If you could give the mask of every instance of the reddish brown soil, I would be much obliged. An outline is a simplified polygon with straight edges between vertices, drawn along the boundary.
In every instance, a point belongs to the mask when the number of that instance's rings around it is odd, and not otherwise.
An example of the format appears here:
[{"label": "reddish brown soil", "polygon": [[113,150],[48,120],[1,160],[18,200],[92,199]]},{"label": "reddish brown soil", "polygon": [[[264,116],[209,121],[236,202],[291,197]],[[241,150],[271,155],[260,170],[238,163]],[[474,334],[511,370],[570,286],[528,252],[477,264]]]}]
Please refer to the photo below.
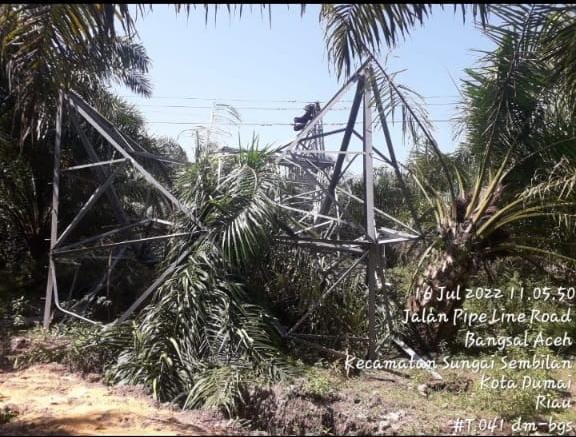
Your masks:
[{"label": "reddish brown soil", "polygon": [[[158,408],[150,398],[136,389],[124,387],[111,388],[97,381],[93,382],[70,373],[63,366],[56,364],[34,365],[22,371],[0,373],[0,435],[225,435],[235,430],[219,414],[196,411],[192,412],[175,411],[167,408]],[[6,412],[13,418],[2,425],[2,421],[7,421]]]}]

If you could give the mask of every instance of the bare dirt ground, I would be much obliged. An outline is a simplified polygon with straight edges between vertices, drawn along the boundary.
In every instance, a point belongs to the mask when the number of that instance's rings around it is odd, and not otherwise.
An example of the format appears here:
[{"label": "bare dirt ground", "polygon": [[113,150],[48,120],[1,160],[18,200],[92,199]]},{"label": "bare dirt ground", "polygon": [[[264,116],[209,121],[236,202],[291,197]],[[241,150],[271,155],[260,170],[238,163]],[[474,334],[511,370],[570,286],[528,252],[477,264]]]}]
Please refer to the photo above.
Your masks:
[{"label": "bare dirt ground", "polygon": [[[310,381],[278,386],[263,390],[248,407],[245,417],[250,418],[253,426],[262,431],[253,431],[236,423],[232,423],[216,412],[202,411],[182,411],[157,405],[143,390],[132,387],[111,387],[104,385],[95,373],[82,376],[70,372],[63,364],[36,364],[22,371],[0,370],[0,435],[208,435],[250,434],[255,435],[315,435],[328,433],[356,435],[512,435],[510,423],[487,434],[478,429],[456,432],[452,426],[456,418],[487,419],[494,418],[497,412],[480,410],[469,398],[467,378],[455,377],[440,386],[421,384],[421,380],[401,373],[370,371],[355,378],[329,377],[328,371],[318,371],[317,377]],[[574,422],[576,411],[572,408],[562,419]],[[533,435],[549,435],[544,429]]]},{"label": "bare dirt ground", "polygon": [[[424,393],[418,389],[419,384],[402,372],[367,371],[361,376],[349,379],[343,377],[332,380],[329,384],[332,388],[329,394],[320,399],[310,395],[305,386],[274,386],[271,391],[260,393],[260,402],[251,404],[250,416],[254,418],[254,425],[273,435],[324,435],[328,429],[334,435],[479,435],[476,431],[453,433],[452,425],[456,418],[479,418],[486,417],[486,412],[479,412],[463,404],[462,399],[467,396],[464,381],[443,384],[439,392]],[[490,435],[510,435],[509,425],[505,425],[502,429],[495,430]]]},{"label": "bare dirt ground", "polygon": [[[24,370],[0,373],[0,435],[225,435],[239,431],[216,414],[197,411],[189,412],[173,411],[167,408],[157,408],[149,396],[134,388],[122,387],[111,388],[97,381],[91,382],[67,371],[64,366],[57,364],[34,365]],[[7,419],[6,414],[12,416],[8,422],[2,425],[2,416]]]}]

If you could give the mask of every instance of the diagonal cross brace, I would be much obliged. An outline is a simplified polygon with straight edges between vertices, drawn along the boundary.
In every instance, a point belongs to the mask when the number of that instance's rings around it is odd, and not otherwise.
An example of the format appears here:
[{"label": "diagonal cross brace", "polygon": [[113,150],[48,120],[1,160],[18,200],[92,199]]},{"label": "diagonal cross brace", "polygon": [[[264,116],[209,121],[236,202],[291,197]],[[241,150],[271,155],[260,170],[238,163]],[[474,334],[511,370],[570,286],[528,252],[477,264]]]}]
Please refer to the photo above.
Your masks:
[{"label": "diagonal cross brace", "polygon": [[123,137],[99,114],[78,96],[75,94],[66,94],[66,98],[74,109],[116,149],[124,158],[128,159],[133,166],[144,178],[149,183],[164,195],[177,209],[185,214],[194,221],[194,223],[200,227],[190,211],[171,193],[163,186],[139,163],[135,160],[127,150],[133,149]]},{"label": "diagonal cross brace", "polygon": [[276,153],[286,149],[283,154],[280,155],[279,160],[283,158],[285,153],[291,151],[301,140],[305,139],[306,136],[313,128],[326,114],[344,95],[352,84],[357,81],[361,72],[369,65],[370,61],[366,60],[361,66],[350,78],[332,98],[308,124],[297,136],[294,140],[289,143],[282,146],[275,150]]},{"label": "diagonal cross brace", "polygon": [[[71,117],[73,125],[80,138],[82,144],[91,161],[95,163],[101,161],[89,140],[84,132],[80,127],[76,116],[73,112]],[[119,198],[115,190],[113,188],[106,192],[107,196],[112,206],[117,219],[121,224],[128,224],[129,220],[122,206]],[[108,172],[102,168],[98,167],[92,168],[92,172],[99,181],[101,183],[103,183],[108,175]]]},{"label": "diagonal cross brace", "polygon": [[120,323],[124,322],[145,300],[148,296],[164,283],[167,277],[177,270],[178,268],[190,253],[190,250],[185,250],[153,283],[148,289],[144,291],[141,295],[120,317],[117,321],[112,324]]},{"label": "diagonal cross brace", "polygon": [[117,172],[112,172],[108,177],[105,182],[96,189],[67,227],[58,238],[55,243],[54,247],[56,247],[64,241],[78,224],[85,215],[89,210],[102,195],[112,184]]},{"label": "diagonal cross brace", "polygon": [[311,314],[320,306],[322,302],[336,287],[358,264],[368,255],[368,252],[364,252],[364,254],[355,261],[326,291],[322,294],[318,300],[311,305],[306,312],[285,334],[285,336],[290,336]]},{"label": "diagonal cross brace", "polygon": [[[340,148],[340,152],[346,152],[348,148],[353,132],[362,100],[362,98],[364,91],[364,76],[359,76],[358,82],[350,114]],[[320,209],[320,214],[327,214],[332,204],[332,196],[334,196],[335,189],[338,183],[342,173],[342,169],[345,157],[345,153],[340,153],[338,157],[333,171],[328,189],[329,196],[325,198]]]}]

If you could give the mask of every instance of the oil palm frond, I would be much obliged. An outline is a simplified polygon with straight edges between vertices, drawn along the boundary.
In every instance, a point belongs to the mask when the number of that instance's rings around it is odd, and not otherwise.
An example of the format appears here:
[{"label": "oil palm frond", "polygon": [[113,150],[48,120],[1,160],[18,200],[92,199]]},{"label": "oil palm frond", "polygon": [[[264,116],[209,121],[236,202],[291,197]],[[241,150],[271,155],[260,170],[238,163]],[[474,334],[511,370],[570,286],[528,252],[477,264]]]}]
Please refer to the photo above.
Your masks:
[{"label": "oil palm frond", "polygon": [[[37,139],[44,136],[54,113],[49,109],[54,107],[60,89],[76,89],[83,94],[82,90],[93,90],[112,81],[117,81],[144,95],[150,95],[150,85],[146,77],[149,61],[142,46],[132,40],[135,31],[134,23],[126,4],[5,4],[0,7],[0,74],[15,102],[18,115],[18,130],[21,143],[30,135]],[[127,36],[116,35],[117,19]]]},{"label": "oil palm frond", "polygon": [[[435,224],[436,232],[428,249],[422,256],[414,275],[407,306],[411,313],[420,314],[425,309],[434,309],[451,317],[454,310],[462,306],[464,299],[438,300],[441,288],[451,290],[464,285],[483,262],[505,257],[530,255],[560,262],[576,263],[575,259],[549,247],[527,245],[521,236],[527,226],[541,228],[543,223],[556,223],[560,220],[573,226],[576,216],[574,209],[576,202],[566,198],[573,185],[573,175],[568,178],[561,172],[553,172],[547,181],[507,195],[506,191],[507,179],[515,166],[509,161],[512,154],[508,153],[498,170],[482,183],[478,174],[470,181],[474,184],[459,193],[456,203],[449,203],[444,195],[423,182],[419,185],[435,212]],[[437,347],[440,340],[448,338],[455,334],[457,327],[452,323],[420,324],[416,322],[415,327],[424,348],[433,349]]]},{"label": "oil palm frond", "polygon": [[[180,217],[177,227],[189,233],[189,237],[172,244],[167,263],[187,254],[177,269],[157,292],[153,301],[143,310],[134,327],[134,345],[126,349],[110,373],[112,380],[118,382],[143,383],[152,389],[158,399],[180,401],[187,407],[216,404],[229,410],[246,383],[256,378],[279,378],[285,368],[278,349],[278,341],[271,316],[255,302],[243,280],[242,271],[250,266],[256,253],[270,241],[275,208],[271,199],[276,188],[277,175],[269,152],[261,150],[254,144],[237,154],[206,154],[182,171],[176,182],[177,191],[182,202],[188,206],[194,219]],[[230,390],[221,390],[222,375],[229,377]]]}]

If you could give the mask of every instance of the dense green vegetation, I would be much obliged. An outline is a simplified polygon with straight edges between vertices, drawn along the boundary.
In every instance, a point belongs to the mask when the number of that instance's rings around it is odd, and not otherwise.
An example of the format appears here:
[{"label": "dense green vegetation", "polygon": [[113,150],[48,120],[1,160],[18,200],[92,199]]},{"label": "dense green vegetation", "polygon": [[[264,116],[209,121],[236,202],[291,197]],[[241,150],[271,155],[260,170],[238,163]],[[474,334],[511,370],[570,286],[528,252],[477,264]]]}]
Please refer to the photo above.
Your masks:
[{"label": "dense green vegetation", "polygon": [[[417,335],[402,330],[397,322],[405,306],[414,314],[430,308],[448,314],[463,306],[470,308],[495,303],[459,301],[432,303],[441,286],[567,285],[574,282],[576,148],[576,45],[574,8],[555,5],[463,7],[462,11],[483,22],[485,31],[498,47],[485,55],[463,83],[462,119],[463,141],[453,154],[444,154],[429,135],[424,109],[410,104],[410,91],[397,87],[382,69],[372,73],[383,102],[379,108],[389,115],[393,109],[404,114],[406,132],[414,142],[414,150],[402,170],[425,236],[417,243],[391,248],[387,254],[387,281],[378,293],[379,353],[389,352],[391,329],[422,350],[460,351],[463,340],[456,326],[411,326]],[[159,400],[177,402],[186,407],[221,406],[233,415],[252,386],[294,374],[294,358],[318,358],[279,336],[277,326],[290,326],[352,263],[351,259],[320,275],[335,259],[274,241],[286,218],[273,200],[286,187],[270,151],[255,140],[235,156],[214,156],[210,136],[199,137],[197,160],[182,167],[147,165],[150,171],[172,189],[191,213],[175,215],[176,229],[189,235],[167,245],[163,262],[148,267],[121,265],[109,294],[89,309],[101,320],[112,321],[130,303],[138,286],[180,257],[182,261],[133,321],[105,329],[56,325],[55,336],[74,338],[71,348],[39,348],[31,359],[57,359],[77,363],[78,368],[104,370],[110,383],[144,384]],[[170,141],[149,136],[137,111],[109,92],[108,85],[115,80],[144,95],[149,95],[148,57],[133,35],[134,25],[126,5],[1,5],[0,15],[0,316],[17,326],[36,311],[46,279],[55,111],[59,89],[75,90],[126,135],[152,153],[182,159],[182,150]],[[323,5],[320,14],[331,64],[343,78],[365,57],[379,54],[432,14],[432,5]],[[331,293],[324,303],[300,328],[303,334],[335,336],[322,344],[362,355],[366,346],[353,338],[366,336],[366,287],[363,269],[357,269]],[[394,173],[385,169],[377,169],[375,205],[408,222],[414,219]],[[69,222],[91,190],[86,185],[66,182],[62,211],[63,222]],[[123,208],[134,212],[148,194],[139,180],[117,184]],[[64,128],[63,155],[66,162],[83,158],[80,141],[68,121]],[[95,217],[82,223],[79,235],[87,235],[113,220],[114,210],[103,207]],[[78,300],[88,295],[93,274],[80,278]],[[362,195],[362,182],[352,178],[345,182],[358,197]],[[499,334],[517,334],[515,326],[486,327]],[[95,134],[91,139],[99,151],[106,146]],[[554,306],[551,302],[531,303],[524,306]],[[489,17],[499,17],[499,26],[490,25]],[[347,213],[353,216],[361,213],[351,205]],[[387,324],[386,312],[390,311],[395,323]],[[178,12],[194,13],[178,5]],[[118,36],[118,22],[125,32]],[[154,207],[163,208],[160,197]],[[71,280],[73,270],[63,272]],[[511,308],[519,302],[503,302]]]}]

